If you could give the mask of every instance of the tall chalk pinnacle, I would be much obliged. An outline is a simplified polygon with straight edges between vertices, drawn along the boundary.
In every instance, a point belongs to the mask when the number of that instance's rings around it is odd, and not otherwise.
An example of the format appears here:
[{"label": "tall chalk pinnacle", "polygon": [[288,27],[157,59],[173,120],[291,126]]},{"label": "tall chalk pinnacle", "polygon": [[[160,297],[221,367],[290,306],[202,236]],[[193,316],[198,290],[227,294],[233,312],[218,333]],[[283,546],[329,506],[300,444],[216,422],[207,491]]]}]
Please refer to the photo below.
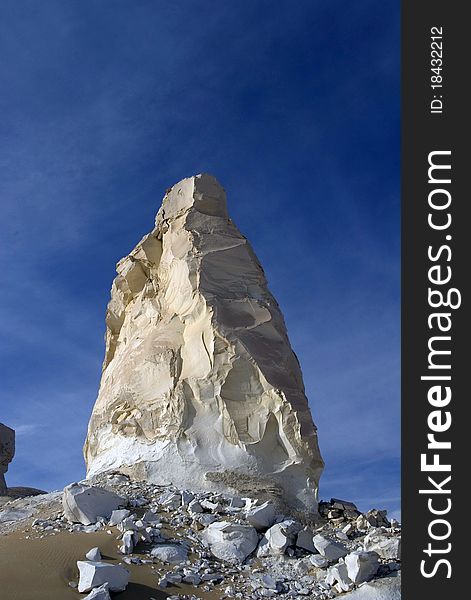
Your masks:
[{"label": "tall chalk pinnacle", "polygon": [[323,467],[316,432],[306,399],[299,363],[290,345],[282,313],[268,288],[264,272],[248,241],[228,217],[224,190],[213,176],[205,174],[181,180],[166,193],[153,230],[118,264],[106,316],[106,350],[99,393],[89,424],[84,451],[89,476],[112,468],[158,484],[172,484],[182,488],[229,491],[241,495],[251,490],[268,490],[291,508],[317,511],[317,486]]}]

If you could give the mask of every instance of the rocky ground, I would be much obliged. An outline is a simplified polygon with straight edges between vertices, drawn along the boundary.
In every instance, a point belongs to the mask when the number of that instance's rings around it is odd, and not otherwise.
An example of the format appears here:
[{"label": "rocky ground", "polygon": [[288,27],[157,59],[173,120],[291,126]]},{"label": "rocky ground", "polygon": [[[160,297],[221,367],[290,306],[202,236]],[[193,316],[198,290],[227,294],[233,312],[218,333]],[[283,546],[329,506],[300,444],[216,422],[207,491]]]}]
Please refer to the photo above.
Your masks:
[{"label": "rocky ground", "polygon": [[124,475],[111,473],[68,487],[65,491],[14,499],[3,498],[0,504],[0,536],[10,536],[16,532],[31,540],[99,532],[105,533],[114,539],[122,560],[112,562],[95,547],[86,556],[77,555],[77,576],[64,585],[64,590],[77,591],[77,597],[99,600],[108,600],[110,593],[125,589],[129,578],[128,569],[150,571],[156,592],[155,598],[167,597],[171,599],[230,598],[253,600],[272,597],[330,599],[338,596],[346,600],[395,600],[400,598],[400,526],[395,520],[388,521],[385,511],[373,509],[362,515],[352,503],[333,499],[319,505],[319,518],[312,520],[278,514],[274,504],[255,498],[241,498],[222,494],[200,493],[133,481]]}]

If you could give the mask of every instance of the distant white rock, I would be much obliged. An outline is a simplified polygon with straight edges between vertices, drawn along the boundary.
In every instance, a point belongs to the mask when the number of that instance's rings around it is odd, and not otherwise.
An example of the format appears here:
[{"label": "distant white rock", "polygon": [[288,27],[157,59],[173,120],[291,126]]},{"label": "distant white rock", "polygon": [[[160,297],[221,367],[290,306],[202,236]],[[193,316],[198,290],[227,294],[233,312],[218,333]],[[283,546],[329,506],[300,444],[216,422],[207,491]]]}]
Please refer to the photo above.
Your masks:
[{"label": "distant white rock", "polygon": [[379,566],[379,555],[375,552],[355,551],[345,556],[345,564],[347,565],[348,575],[351,580],[357,585],[370,580],[377,573]]},{"label": "distant white rock", "polygon": [[107,563],[100,561],[77,561],[77,566],[80,574],[78,589],[79,593],[87,592],[108,582],[110,591],[123,591],[128,584],[130,576],[129,571],[120,565]]},{"label": "distant white rock", "polygon": [[313,566],[308,557],[306,557],[298,560],[294,565],[294,570],[296,574],[302,576],[307,574],[312,570],[312,566]]},{"label": "distant white rock", "polygon": [[194,499],[194,495],[193,493],[186,490],[182,490],[181,495],[181,502],[182,506],[188,506],[190,502]]},{"label": "distant white rock", "polygon": [[105,489],[81,484],[74,483],[64,488],[62,499],[63,508],[65,517],[71,522],[77,522],[85,525],[89,525],[96,522],[100,517],[109,518],[113,510],[126,503],[124,499],[113,493]]},{"label": "distant white rock", "polygon": [[6,509],[0,511],[0,523],[6,523],[20,521],[24,520],[34,515],[34,510],[28,507],[22,508],[11,508],[7,507]]},{"label": "distant white rock", "polygon": [[137,531],[139,528],[135,515],[130,515],[130,516],[123,519],[117,526],[119,530],[123,533],[129,530],[133,531]]},{"label": "distant white rock", "polygon": [[230,500],[230,507],[232,508],[236,508],[240,509],[245,507],[247,502],[247,499],[236,496],[233,496]]},{"label": "distant white rock", "polygon": [[147,510],[144,514],[142,518],[143,521],[152,524],[157,523],[161,520],[158,514],[151,510]]},{"label": "distant white rock", "polygon": [[257,546],[259,539],[256,529],[248,525],[223,521],[214,523],[209,525],[202,535],[203,540],[208,544],[213,555],[222,560],[229,562],[237,563],[242,562],[254,551]]},{"label": "distant white rock", "polygon": [[343,533],[348,536],[354,532],[354,525],[351,523],[347,523],[342,529],[342,533]]}]

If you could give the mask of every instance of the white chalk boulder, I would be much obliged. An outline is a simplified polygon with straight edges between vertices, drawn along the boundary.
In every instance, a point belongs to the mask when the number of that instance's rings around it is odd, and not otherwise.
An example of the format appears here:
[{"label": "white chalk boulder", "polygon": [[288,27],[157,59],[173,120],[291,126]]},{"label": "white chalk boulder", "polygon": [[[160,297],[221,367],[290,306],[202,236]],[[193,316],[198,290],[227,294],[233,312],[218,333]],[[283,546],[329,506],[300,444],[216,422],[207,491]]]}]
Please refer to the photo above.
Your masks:
[{"label": "white chalk boulder", "polygon": [[125,590],[128,584],[130,576],[129,571],[120,565],[97,561],[77,561],[77,566],[80,574],[78,589],[79,593],[87,592],[108,582],[109,590],[117,592]]},{"label": "white chalk boulder", "polygon": [[71,522],[77,522],[85,525],[89,525],[98,521],[100,517],[109,518],[113,510],[117,509],[121,505],[126,504],[126,500],[111,492],[102,488],[74,483],[64,488],[62,499],[63,508],[65,517]]},{"label": "white chalk boulder", "polygon": [[314,554],[309,557],[310,561],[314,567],[323,569],[327,567],[329,563],[329,561],[324,557],[319,554]]},{"label": "white chalk boulder", "polygon": [[345,556],[345,563],[347,567],[349,578],[357,585],[370,580],[377,573],[379,566],[379,555],[375,552],[355,551]]},{"label": "white chalk boulder", "polygon": [[288,547],[294,543],[295,534],[298,532],[299,528],[296,522],[290,519],[279,523],[277,523],[268,529],[260,542],[257,552],[257,557],[265,557],[271,555],[282,555]]},{"label": "white chalk boulder", "polygon": [[243,562],[256,548],[259,540],[257,532],[253,526],[223,521],[213,523],[209,525],[202,535],[203,539],[209,546],[212,554],[221,560],[234,563]]}]

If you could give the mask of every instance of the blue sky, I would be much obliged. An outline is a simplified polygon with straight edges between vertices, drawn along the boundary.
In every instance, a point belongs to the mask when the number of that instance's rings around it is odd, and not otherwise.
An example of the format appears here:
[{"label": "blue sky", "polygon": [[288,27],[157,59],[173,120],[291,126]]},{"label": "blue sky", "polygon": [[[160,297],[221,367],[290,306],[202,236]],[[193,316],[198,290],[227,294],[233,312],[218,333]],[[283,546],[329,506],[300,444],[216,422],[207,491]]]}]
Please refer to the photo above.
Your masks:
[{"label": "blue sky", "polygon": [[103,354],[104,314],[115,265],[151,227],[165,189],[182,178],[204,171],[216,175],[227,191],[231,216],[253,245],[265,269],[272,290],[284,311],[292,344],[299,356],[326,466],[321,483],[321,497],[337,496],[356,501],[361,508],[385,507],[394,513],[399,510],[399,300],[399,3],[391,1],[293,0],[241,0],[237,2],[133,0],[50,0],[46,2],[4,0],[0,20],[0,139],[0,208],[2,221],[0,319],[1,421],[17,429],[17,454],[8,474],[8,484],[55,489],[84,476],[81,448],[98,387]]}]

